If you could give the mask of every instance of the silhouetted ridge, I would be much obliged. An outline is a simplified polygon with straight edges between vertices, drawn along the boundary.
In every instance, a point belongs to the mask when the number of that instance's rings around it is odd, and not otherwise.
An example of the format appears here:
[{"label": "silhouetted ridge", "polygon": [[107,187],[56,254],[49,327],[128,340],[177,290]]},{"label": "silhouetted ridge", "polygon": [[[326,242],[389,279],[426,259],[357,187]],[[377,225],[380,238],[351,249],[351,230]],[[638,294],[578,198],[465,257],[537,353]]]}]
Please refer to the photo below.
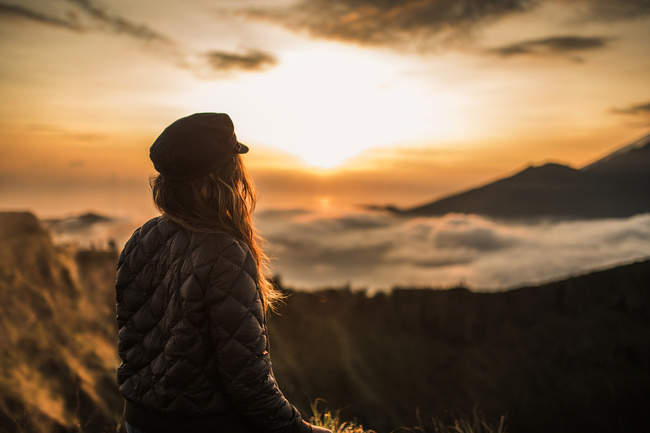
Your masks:
[{"label": "silhouetted ridge", "polygon": [[510,177],[467,191],[446,197],[424,205],[397,212],[409,216],[434,216],[449,213],[472,213],[501,218],[530,218],[545,217],[568,218],[594,218],[625,217],[650,211],[650,135],[579,170],[555,162],[536,167],[529,167]]},{"label": "silhouetted ridge", "polygon": [[477,407],[491,419],[507,414],[508,431],[536,433],[639,431],[646,428],[645,412],[650,392],[650,261],[644,261],[548,284],[495,293],[473,292],[463,288],[440,290],[407,287],[369,297],[349,290],[327,290],[315,293],[293,292],[279,315],[270,319],[276,376],[286,395],[304,408],[308,406],[308,396],[320,396],[332,407],[343,407],[346,418],[355,417],[365,426],[384,433],[401,426],[417,426],[416,409],[425,425],[431,416],[442,419],[447,411],[469,413]]},{"label": "silhouetted ridge", "polygon": [[647,164],[650,163],[650,134],[641,139],[621,148],[598,160],[582,168],[582,171],[597,172],[619,172],[628,171],[637,172],[641,170],[647,169]]}]

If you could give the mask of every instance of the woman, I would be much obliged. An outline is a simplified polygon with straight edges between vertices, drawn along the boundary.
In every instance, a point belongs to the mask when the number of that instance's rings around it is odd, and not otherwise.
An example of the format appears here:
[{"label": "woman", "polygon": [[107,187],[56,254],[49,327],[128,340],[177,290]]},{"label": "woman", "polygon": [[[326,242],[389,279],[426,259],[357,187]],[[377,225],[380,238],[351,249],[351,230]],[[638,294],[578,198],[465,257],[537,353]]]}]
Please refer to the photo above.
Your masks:
[{"label": "woman", "polygon": [[154,202],[162,215],[151,220],[135,231],[120,255],[116,283],[117,315],[121,363],[117,375],[119,389],[126,401],[124,415],[128,432],[162,433],[169,432],[241,432],[332,433],[327,429],[308,425],[278,389],[271,367],[265,317],[281,296],[267,279],[266,259],[251,219],[257,195],[240,155],[250,149],[237,141],[231,119],[224,113],[198,113],[178,120],[165,129],[150,148],[150,157],[159,175],[151,181]]}]

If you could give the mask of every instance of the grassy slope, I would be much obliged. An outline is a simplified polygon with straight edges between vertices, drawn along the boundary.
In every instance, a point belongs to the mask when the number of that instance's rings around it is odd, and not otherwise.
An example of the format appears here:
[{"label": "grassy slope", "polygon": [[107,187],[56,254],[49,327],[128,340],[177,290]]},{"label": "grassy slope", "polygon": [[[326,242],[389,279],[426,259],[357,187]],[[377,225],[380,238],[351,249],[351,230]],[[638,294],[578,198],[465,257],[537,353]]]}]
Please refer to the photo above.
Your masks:
[{"label": "grassy slope", "polygon": [[[88,266],[88,261],[70,251],[64,251],[53,246],[50,238],[33,215],[24,213],[1,213],[0,218],[0,357],[0,432],[20,432],[114,431],[120,403],[113,377],[113,370],[117,361],[115,346],[114,301],[107,303],[112,295],[112,279],[114,274],[115,252],[96,252],[92,254],[96,266]],[[91,274],[84,272],[92,268]]]}]

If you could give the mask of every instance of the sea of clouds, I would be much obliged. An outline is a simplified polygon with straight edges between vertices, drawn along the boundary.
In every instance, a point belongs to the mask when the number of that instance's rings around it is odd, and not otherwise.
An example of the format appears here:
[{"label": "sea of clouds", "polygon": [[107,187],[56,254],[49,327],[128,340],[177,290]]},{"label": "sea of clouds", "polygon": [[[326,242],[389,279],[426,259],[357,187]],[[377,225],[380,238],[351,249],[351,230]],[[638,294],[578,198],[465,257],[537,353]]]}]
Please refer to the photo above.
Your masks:
[{"label": "sea of clouds", "polygon": [[268,249],[273,259],[273,269],[287,287],[304,288],[349,285],[353,288],[364,288],[371,291],[389,289],[395,286],[417,286],[450,287],[462,284],[474,290],[498,290],[555,280],[650,257],[650,213],[622,219],[520,222],[495,221],[476,215],[450,214],[440,217],[406,218],[379,212],[350,212],[334,214],[301,210],[263,211],[258,217],[258,225],[269,243]]},{"label": "sea of clouds", "polygon": [[[396,286],[445,288],[462,285],[474,290],[500,290],[551,281],[631,262],[650,258],[650,213],[627,218],[592,220],[519,222],[494,220],[476,215],[450,214],[440,217],[407,218],[384,212],[353,210],[333,212],[293,209],[260,211],[256,215],[257,226],[268,242],[266,249],[272,259],[272,270],[285,286],[296,289],[312,289],[348,286],[354,289],[387,290]],[[100,220],[88,225],[76,217],[49,224],[56,243],[75,243],[82,248],[115,246],[119,251],[131,234],[143,221],[134,222],[124,218]]]}]

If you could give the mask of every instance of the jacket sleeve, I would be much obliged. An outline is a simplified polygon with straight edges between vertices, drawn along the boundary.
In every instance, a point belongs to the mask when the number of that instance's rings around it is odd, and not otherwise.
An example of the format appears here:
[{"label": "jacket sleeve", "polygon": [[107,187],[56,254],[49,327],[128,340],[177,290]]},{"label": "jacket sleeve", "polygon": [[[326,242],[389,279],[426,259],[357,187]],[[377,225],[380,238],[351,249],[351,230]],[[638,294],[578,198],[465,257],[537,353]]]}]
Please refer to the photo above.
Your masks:
[{"label": "jacket sleeve", "polygon": [[127,313],[124,308],[122,296],[127,285],[131,282],[132,276],[128,264],[124,266],[127,259],[137,244],[141,232],[141,228],[137,228],[125,245],[118,259],[115,289],[116,287],[116,306],[117,314],[116,318],[119,330],[126,324],[127,318]]},{"label": "jacket sleeve", "polygon": [[288,402],[279,389],[272,372],[267,340],[267,335],[262,304],[256,282],[257,271],[255,261],[247,247],[239,243],[234,243],[223,251],[212,268],[205,296],[213,339],[216,343],[216,351],[217,365],[220,384],[236,410],[251,420],[260,432],[287,433],[311,433],[311,427],[303,421],[297,409]]}]

